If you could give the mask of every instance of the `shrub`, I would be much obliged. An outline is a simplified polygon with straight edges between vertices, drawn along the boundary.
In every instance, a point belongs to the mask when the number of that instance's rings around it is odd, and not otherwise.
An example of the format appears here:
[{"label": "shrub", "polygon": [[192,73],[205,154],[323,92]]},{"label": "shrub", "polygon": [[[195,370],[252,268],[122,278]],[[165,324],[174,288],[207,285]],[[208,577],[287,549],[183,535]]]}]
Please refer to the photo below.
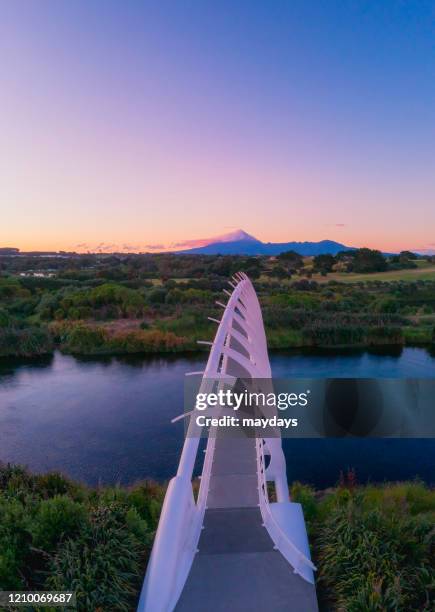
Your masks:
[{"label": "shrub", "polygon": [[10,322],[10,317],[8,311],[4,308],[0,307],[0,328],[4,328],[9,326]]},{"label": "shrub", "polygon": [[37,475],[34,478],[34,487],[38,490],[38,494],[43,498],[50,498],[59,495],[69,495],[76,500],[83,500],[85,493],[83,487],[67,478],[59,472],[51,472],[50,473]]},{"label": "shrub", "polygon": [[166,289],[157,287],[148,291],[146,295],[146,301],[150,304],[161,304],[165,302],[167,292]]},{"label": "shrub", "polygon": [[368,504],[363,488],[354,494],[346,489],[346,498],[341,496],[331,505],[323,523],[318,525],[315,545],[319,570],[319,583],[332,599],[336,608],[348,610],[403,610],[416,611],[429,610],[434,579],[433,550],[434,541],[433,524],[433,514],[409,515],[406,506],[396,504],[385,511],[382,497],[373,504],[373,496]]},{"label": "shrub", "polygon": [[[107,506],[98,507],[91,516],[89,524],[82,531],[79,538],[65,541],[56,554],[51,564],[47,587],[53,590],[74,590],[77,594],[77,604],[78,610],[88,611],[97,609],[127,611],[133,608],[143,576],[140,567],[142,548],[136,536],[128,530],[127,521],[134,522],[132,513],[128,519],[124,508],[115,504]],[[138,520],[133,528],[137,532]]]},{"label": "shrub", "polygon": [[0,494],[0,589],[7,590],[21,589],[24,586],[20,569],[26,554],[28,536],[26,532],[26,515],[24,506],[19,500],[12,498],[5,497]]},{"label": "shrub", "polygon": [[54,550],[56,546],[61,540],[72,537],[76,534],[86,521],[86,512],[83,506],[79,503],[72,500],[67,495],[55,495],[54,497],[41,501],[31,522],[29,528],[34,544],[46,551]]},{"label": "shrub", "polygon": [[43,328],[33,327],[29,327],[25,329],[19,329],[12,327],[0,327],[0,356],[22,356],[24,357],[45,354],[51,352],[53,347],[51,338],[47,330]]},{"label": "shrub", "polygon": [[317,515],[317,505],[314,494],[314,489],[311,487],[298,482],[294,482],[290,489],[291,500],[301,504],[303,509],[305,519],[309,523],[313,521]]},{"label": "shrub", "polygon": [[161,486],[146,480],[145,482],[135,485],[129,492],[128,499],[128,503],[137,510],[140,516],[145,520],[152,530],[156,530],[164,496],[164,490]]},{"label": "shrub", "polygon": [[104,351],[107,340],[107,333],[102,328],[86,326],[87,325],[75,325],[67,332],[66,341],[62,347],[72,353],[83,354],[90,354]]},{"label": "shrub", "polygon": [[108,342],[108,347],[110,351],[122,353],[157,352],[162,351],[166,352],[178,350],[184,346],[186,342],[184,338],[176,336],[173,332],[162,332],[158,330],[141,330],[129,332],[121,332],[112,336]]}]

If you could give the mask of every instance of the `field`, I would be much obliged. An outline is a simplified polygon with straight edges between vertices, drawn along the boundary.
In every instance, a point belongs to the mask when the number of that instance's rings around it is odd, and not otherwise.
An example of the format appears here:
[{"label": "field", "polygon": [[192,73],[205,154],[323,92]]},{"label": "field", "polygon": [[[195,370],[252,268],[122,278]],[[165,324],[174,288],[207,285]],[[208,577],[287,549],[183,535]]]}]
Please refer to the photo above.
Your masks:
[{"label": "field", "polygon": [[347,283],[378,281],[384,282],[401,281],[415,281],[420,280],[435,281],[435,264],[421,265],[414,269],[393,270],[391,271],[366,273],[361,274],[355,273],[329,273],[327,277],[323,277],[319,274],[313,274],[312,279],[318,282],[325,282],[331,280]]}]

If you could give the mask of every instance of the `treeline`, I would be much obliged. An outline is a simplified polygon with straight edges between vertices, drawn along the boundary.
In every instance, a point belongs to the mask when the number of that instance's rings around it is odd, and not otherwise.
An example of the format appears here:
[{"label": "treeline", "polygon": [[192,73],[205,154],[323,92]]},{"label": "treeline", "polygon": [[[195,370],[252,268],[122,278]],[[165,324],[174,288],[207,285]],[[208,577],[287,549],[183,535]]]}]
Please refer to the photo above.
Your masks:
[{"label": "treeline", "polygon": [[262,276],[270,278],[284,278],[291,274],[315,272],[327,273],[334,271],[366,273],[413,268],[417,267],[418,262],[435,263],[435,256],[423,256],[407,251],[394,255],[383,254],[378,250],[363,248],[343,251],[335,255],[325,254],[314,257],[304,257],[293,251],[285,252],[275,257],[266,256],[206,255],[183,255],[170,253],[154,254],[80,254],[55,257],[41,256],[32,256],[6,257],[0,253],[0,274],[25,275],[45,274],[47,283],[51,281],[53,285],[68,281],[91,282],[98,281],[131,282],[136,286],[145,280],[190,279],[226,279],[239,270],[246,272],[253,280]]},{"label": "treeline", "polygon": [[[165,492],[165,486],[149,482],[138,483],[130,487],[119,486],[91,488],[73,481],[58,473],[32,474],[22,467],[0,464],[0,590],[74,591],[77,596],[77,610],[85,612],[91,610],[132,611],[136,608]],[[419,482],[358,486],[354,472],[350,471],[340,479],[336,488],[320,493],[305,485],[295,482],[290,488],[291,499],[302,504],[308,528],[313,560],[318,569],[316,588],[321,610],[406,610],[410,612],[428,612],[433,609],[435,573],[435,536],[433,527],[435,518],[435,491]]]},{"label": "treeline", "polygon": [[147,279],[193,278],[197,279],[208,278],[228,278],[233,274],[240,270],[244,271],[254,278],[260,273],[267,261],[268,257],[232,256],[179,255],[170,253],[161,254],[115,254],[109,255],[93,254],[58,257],[29,257],[25,256],[11,257],[0,256],[0,273],[19,274],[43,273],[47,275],[47,280],[50,280],[49,274],[54,274],[57,279],[80,281],[84,281],[92,279],[101,279],[107,281],[140,281]]},{"label": "treeline", "polygon": [[[335,256],[328,254],[318,255],[313,258],[312,267],[312,271],[325,275],[333,271],[341,272],[367,274],[371,273],[407,269],[414,269],[418,267],[417,261],[423,257],[409,251],[403,251],[397,255],[383,255],[380,251],[366,248],[362,248],[349,251],[344,251],[340,252]],[[429,262],[434,258],[428,257]]]},{"label": "treeline", "polygon": [[[207,317],[220,318],[221,309],[215,302],[225,300],[222,290],[229,287],[227,278],[214,274],[200,278],[163,278],[151,280],[140,276],[123,269],[126,263],[122,261],[103,271],[63,270],[53,277],[4,274],[0,276],[0,356],[30,356],[48,353],[57,348],[69,353],[86,354],[138,353],[198,350],[197,340],[212,340],[216,327]],[[431,344],[435,342],[435,281],[399,281],[391,282],[369,281],[348,284],[330,280],[322,283],[303,277],[284,281],[265,277],[261,273],[254,281],[261,305],[270,347],[283,348],[306,346],[366,346],[380,344]],[[291,252],[280,257],[278,265],[296,265]],[[243,258],[222,258],[233,270],[243,262]],[[184,256],[170,256],[171,261],[185,261]],[[118,280],[106,280],[109,275],[119,276]]]}]

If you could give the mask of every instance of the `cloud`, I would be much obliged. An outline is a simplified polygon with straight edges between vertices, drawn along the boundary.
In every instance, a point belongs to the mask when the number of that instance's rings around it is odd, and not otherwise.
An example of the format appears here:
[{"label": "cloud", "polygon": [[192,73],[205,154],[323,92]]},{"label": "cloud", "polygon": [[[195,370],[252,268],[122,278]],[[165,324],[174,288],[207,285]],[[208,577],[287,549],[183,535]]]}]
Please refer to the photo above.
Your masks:
[{"label": "cloud", "polygon": [[336,223],[335,226],[338,227],[346,227],[346,224],[342,223]]},{"label": "cloud", "polygon": [[107,244],[103,242],[102,242],[97,245],[91,250],[95,250],[97,252],[103,252],[108,253],[112,252],[119,251],[119,245],[115,244]]},{"label": "cloud", "polygon": [[144,247],[145,250],[163,250],[165,247],[165,245],[161,244],[145,244]]},{"label": "cloud", "polygon": [[170,247],[173,248],[191,248],[207,246],[209,244],[215,239],[197,239],[181,241],[182,242],[171,243]]},{"label": "cloud", "polygon": [[140,250],[140,245],[136,245],[124,244],[122,245],[122,249],[123,251],[132,252],[139,252]]},{"label": "cloud", "polygon": [[123,252],[128,253],[139,253],[145,251],[162,251],[165,249],[165,245],[161,244],[145,244],[145,245],[125,243],[121,244],[101,242],[97,244],[79,243],[75,245],[75,248],[83,251],[87,251],[93,253],[111,253],[115,252],[119,253]]}]

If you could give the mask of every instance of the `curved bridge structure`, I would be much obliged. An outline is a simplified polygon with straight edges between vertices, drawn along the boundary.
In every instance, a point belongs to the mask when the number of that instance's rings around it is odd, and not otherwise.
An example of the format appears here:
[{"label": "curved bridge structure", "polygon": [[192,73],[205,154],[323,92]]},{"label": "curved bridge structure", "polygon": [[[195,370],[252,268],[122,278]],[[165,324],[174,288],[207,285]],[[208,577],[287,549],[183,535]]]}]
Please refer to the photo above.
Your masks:
[{"label": "curved bridge structure", "polygon": [[[190,417],[189,432],[185,440],[177,474],[169,483],[138,607],[139,612],[202,612],[206,609],[212,612],[281,611],[309,612],[318,610],[307,534],[301,506],[290,501],[285,462],[280,437],[264,439],[248,432],[246,436],[223,435],[220,429],[209,431],[203,460],[199,491],[195,497],[192,485],[193,472],[199,453],[200,439],[195,430],[194,418]],[[226,305],[217,302],[223,309],[222,319],[216,321],[218,327],[201,383],[200,392],[207,393],[228,379],[250,379],[257,384],[271,384],[271,372],[260,306],[253,285],[245,274],[239,272],[230,283],[232,291],[225,291],[229,298]],[[269,493],[274,490],[273,501],[269,499]]]}]

